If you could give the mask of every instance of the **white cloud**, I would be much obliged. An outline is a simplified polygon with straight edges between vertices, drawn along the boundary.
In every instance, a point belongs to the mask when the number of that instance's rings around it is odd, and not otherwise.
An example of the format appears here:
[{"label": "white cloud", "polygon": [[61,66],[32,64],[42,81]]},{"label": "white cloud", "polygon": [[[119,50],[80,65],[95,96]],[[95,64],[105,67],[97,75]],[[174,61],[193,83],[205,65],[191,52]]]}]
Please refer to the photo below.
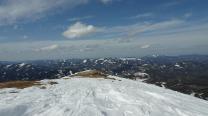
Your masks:
[{"label": "white cloud", "polygon": [[85,46],[83,47],[85,48],[80,49],[80,52],[91,52],[99,48],[101,46],[98,44],[89,44]]},{"label": "white cloud", "polygon": [[166,31],[168,29],[172,29],[176,27],[181,26],[182,23],[183,25],[184,21],[182,20],[167,20],[169,21],[164,21],[151,24],[145,24],[141,26],[135,27],[133,25],[133,29],[132,32],[129,33],[130,36],[132,36],[136,35],[140,33],[151,31],[156,31],[154,32],[162,31]]},{"label": "white cloud", "polygon": [[112,38],[118,38],[129,39],[133,37],[136,37],[141,34],[141,35],[144,34],[148,35],[149,34],[156,34],[163,33],[163,34],[169,31],[171,31],[175,29],[179,29],[179,28],[183,27],[183,26],[185,22],[184,20],[174,19],[172,20],[167,20],[158,22],[150,23],[152,22],[144,23],[138,22],[138,23],[127,25],[117,26],[105,28],[103,36],[107,35],[110,36],[110,34]]},{"label": "white cloud", "polygon": [[102,3],[106,4],[113,1],[114,0],[101,0]]},{"label": "white cloud", "polygon": [[51,51],[55,50],[59,48],[59,45],[55,44],[48,46],[36,49],[34,50],[38,52],[41,51]]},{"label": "white cloud", "polygon": [[72,39],[76,38],[87,37],[87,35],[94,34],[95,34],[97,38],[99,33],[99,38],[104,39],[114,39],[119,38],[119,43],[124,43],[129,42],[134,39],[141,37],[148,36],[160,35],[164,35],[176,32],[179,30],[184,30],[189,29],[190,25],[188,27],[187,25],[188,21],[187,23],[185,19],[168,19],[170,20],[166,20],[155,22],[139,22],[127,25],[114,26],[110,27],[99,27],[99,28],[92,25],[82,24],[84,23],[78,22],[77,22],[69,27],[63,34],[66,38]]},{"label": "white cloud", "polygon": [[78,21],[88,19],[90,19],[94,17],[92,16],[88,15],[90,16],[77,17],[71,18],[67,20],[73,22],[74,21]]},{"label": "white cloud", "polygon": [[28,36],[27,35],[23,35],[23,39],[28,39]]},{"label": "white cloud", "polygon": [[114,39],[119,38],[119,43],[123,43],[130,42],[132,39],[139,38],[137,37],[141,35],[141,37],[145,35],[146,36],[150,36],[159,34],[160,35],[164,35],[173,32],[177,31],[179,29],[184,29],[182,28],[186,27],[186,20],[180,19],[169,19],[171,20],[167,20],[155,22],[138,22],[133,24],[116,26],[110,27],[96,27],[92,25],[82,24],[84,23],[78,22],[77,22],[69,27],[69,28],[61,34],[67,38],[72,39],[76,38],[87,37],[87,35],[95,34],[97,38],[98,34],[99,34],[99,38],[104,39]]},{"label": "white cloud", "polygon": [[154,16],[153,13],[145,13],[143,14],[139,14],[135,16],[130,17],[130,19],[135,19],[145,18],[149,17],[147,18]]},{"label": "white cloud", "polygon": [[179,1],[167,1],[167,3],[162,4],[161,7],[170,7],[178,5],[182,3],[184,1],[181,0],[177,0]]},{"label": "white cloud", "polygon": [[192,16],[192,13],[187,13],[183,16],[186,18],[188,18]]},{"label": "white cloud", "polygon": [[[165,35],[163,34],[159,34],[152,36],[143,36],[135,37],[131,42],[123,43],[119,43],[114,39],[104,39],[82,40],[70,41],[66,40],[62,41],[35,41],[31,43],[30,41],[20,42],[0,43],[0,60],[25,60],[48,59],[55,59],[80,58],[111,57],[120,57],[135,56],[135,54],[139,56],[150,55],[154,54],[171,55],[180,55],[184,53],[189,54],[207,54],[208,44],[207,36],[208,36],[208,23],[203,23],[203,25],[198,25],[197,30],[195,26],[191,28],[187,26],[187,28],[191,29],[184,32],[184,30],[177,30],[180,32]],[[36,48],[46,48],[43,46],[57,45],[55,44],[59,45],[57,49],[50,51],[41,51],[37,52],[33,50]],[[150,45],[150,48],[145,49],[141,49],[141,45]]]},{"label": "white cloud", "polygon": [[18,25],[14,25],[13,28],[15,30],[19,29],[19,26]]},{"label": "white cloud", "polygon": [[[32,21],[44,16],[54,9],[57,9],[61,7],[63,8],[64,7],[71,8],[80,4],[83,4],[88,2],[88,0],[2,0],[0,6],[0,24],[2,25],[9,24],[13,24],[19,21]],[[31,20],[26,20],[29,19]]]},{"label": "white cloud", "polygon": [[143,45],[139,48],[146,49],[150,47],[150,46],[148,43],[147,45]]},{"label": "white cloud", "polygon": [[76,22],[76,23],[70,26],[69,27],[62,35],[66,37],[67,38],[71,39],[78,38],[94,33],[96,33],[98,31],[98,27],[97,29],[96,27],[92,25],[88,25],[80,22]]},{"label": "white cloud", "polygon": [[[94,1],[92,0],[1,0],[0,5],[0,25],[3,25],[14,24],[18,22],[27,22],[34,21],[41,18],[46,16],[49,14],[56,13],[57,11],[57,10],[65,8],[69,9],[80,5],[83,4],[89,3],[89,1]],[[100,1],[105,4],[110,2],[113,0],[98,0],[96,1]],[[53,11],[56,10],[55,12]]]}]

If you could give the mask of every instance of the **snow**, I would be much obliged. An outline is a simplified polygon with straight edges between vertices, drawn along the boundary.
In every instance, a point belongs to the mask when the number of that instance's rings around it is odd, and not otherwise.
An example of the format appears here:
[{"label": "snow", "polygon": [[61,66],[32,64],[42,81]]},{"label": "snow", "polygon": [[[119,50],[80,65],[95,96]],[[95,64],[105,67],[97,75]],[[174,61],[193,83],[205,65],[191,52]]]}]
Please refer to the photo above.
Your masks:
[{"label": "snow", "polygon": [[182,67],[181,67],[177,62],[174,66],[178,68],[184,68]]},{"label": "snow", "polygon": [[73,73],[70,69],[70,75],[73,75]]},{"label": "snow", "polygon": [[193,92],[189,95],[194,96],[197,94],[194,92]]},{"label": "snow", "polygon": [[166,68],[166,65],[162,65],[162,66],[159,67],[163,69]]},{"label": "snow", "polygon": [[[91,70],[86,70],[82,71],[82,73],[87,73],[93,71]],[[79,74],[81,72],[77,72],[74,74]]]},{"label": "snow", "polygon": [[6,65],[6,68],[8,68],[13,65]]},{"label": "snow", "polygon": [[144,64],[141,66],[148,66],[148,64]]},{"label": "snow", "polygon": [[153,54],[152,57],[156,58],[160,55],[155,54]]},{"label": "snow", "polygon": [[147,76],[149,76],[149,74],[141,72],[137,72],[133,74],[135,75],[134,76],[142,77],[143,78]]},{"label": "snow", "polygon": [[162,82],[161,85],[163,88],[167,88],[165,86],[167,83],[166,82]]},{"label": "snow", "polygon": [[83,60],[83,63],[87,63],[87,60]]},{"label": "snow", "polygon": [[22,63],[20,64],[19,65],[20,68],[26,65],[25,63]]},{"label": "snow", "polygon": [[141,60],[143,59],[135,58],[121,58],[119,59],[125,61],[128,60]]},{"label": "snow", "polygon": [[98,79],[86,78],[70,78],[51,80],[42,80],[42,83],[46,83],[49,81],[55,81],[59,84],[51,85],[46,85],[46,89],[41,89],[37,87],[33,87],[22,89],[0,89],[0,116],[208,116],[208,102],[200,99],[173,91],[137,81],[130,80],[111,76],[111,78],[115,78],[117,80],[106,79],[96,78]]}]

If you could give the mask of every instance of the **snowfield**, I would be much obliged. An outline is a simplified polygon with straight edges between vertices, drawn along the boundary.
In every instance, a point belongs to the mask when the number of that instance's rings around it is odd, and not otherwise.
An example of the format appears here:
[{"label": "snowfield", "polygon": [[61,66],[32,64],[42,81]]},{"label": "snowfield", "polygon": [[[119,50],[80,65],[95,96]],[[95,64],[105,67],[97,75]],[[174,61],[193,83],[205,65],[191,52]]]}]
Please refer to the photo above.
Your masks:
[{"label": "snowfield", "polygon": [[[116,80],[97,78],[71,78],[67,79],[66,76],[64,79],[60,79],[52,80],[58,82],[58,84],[51,85],[47,85],[45,90],[38,87],[33,87],[22,89],[0,89],[0,116],[208,116],[208,102],[194,97],[190,96],[166,89],[136,81],[114,77]],[[50,80],[44,80],[41,82],[45,83]]]}]

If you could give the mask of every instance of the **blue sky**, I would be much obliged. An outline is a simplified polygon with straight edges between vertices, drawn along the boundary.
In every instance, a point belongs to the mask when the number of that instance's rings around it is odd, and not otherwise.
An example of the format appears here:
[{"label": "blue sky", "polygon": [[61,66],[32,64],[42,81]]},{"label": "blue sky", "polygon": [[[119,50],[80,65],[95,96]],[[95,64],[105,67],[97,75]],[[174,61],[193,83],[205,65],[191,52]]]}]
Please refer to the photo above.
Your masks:
[{"label": "blue sky", "polygon": [[155,54],[164,55],[202,54],[207,54],[208,44],[208,6],[208,0],[58,0],[0,0],[0,60],[25,60],[48,59],[86,58],[109,57],[138,57]]}]

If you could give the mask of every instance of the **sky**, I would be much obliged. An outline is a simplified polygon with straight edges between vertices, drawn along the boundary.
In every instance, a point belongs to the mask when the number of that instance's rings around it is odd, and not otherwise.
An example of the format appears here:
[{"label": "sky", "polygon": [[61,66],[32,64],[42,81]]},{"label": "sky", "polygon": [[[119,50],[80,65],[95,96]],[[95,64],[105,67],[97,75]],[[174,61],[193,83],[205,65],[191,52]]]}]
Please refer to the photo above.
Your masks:
[{"label": "sky", "polygon": [[198,54],[208,54],[208,1],[206,0],[0,0],[0,61],[38,60],[43,59],[58,59],[81,58],[119,57],[139,57],[156,54],[159,55],[175,55]]}]

